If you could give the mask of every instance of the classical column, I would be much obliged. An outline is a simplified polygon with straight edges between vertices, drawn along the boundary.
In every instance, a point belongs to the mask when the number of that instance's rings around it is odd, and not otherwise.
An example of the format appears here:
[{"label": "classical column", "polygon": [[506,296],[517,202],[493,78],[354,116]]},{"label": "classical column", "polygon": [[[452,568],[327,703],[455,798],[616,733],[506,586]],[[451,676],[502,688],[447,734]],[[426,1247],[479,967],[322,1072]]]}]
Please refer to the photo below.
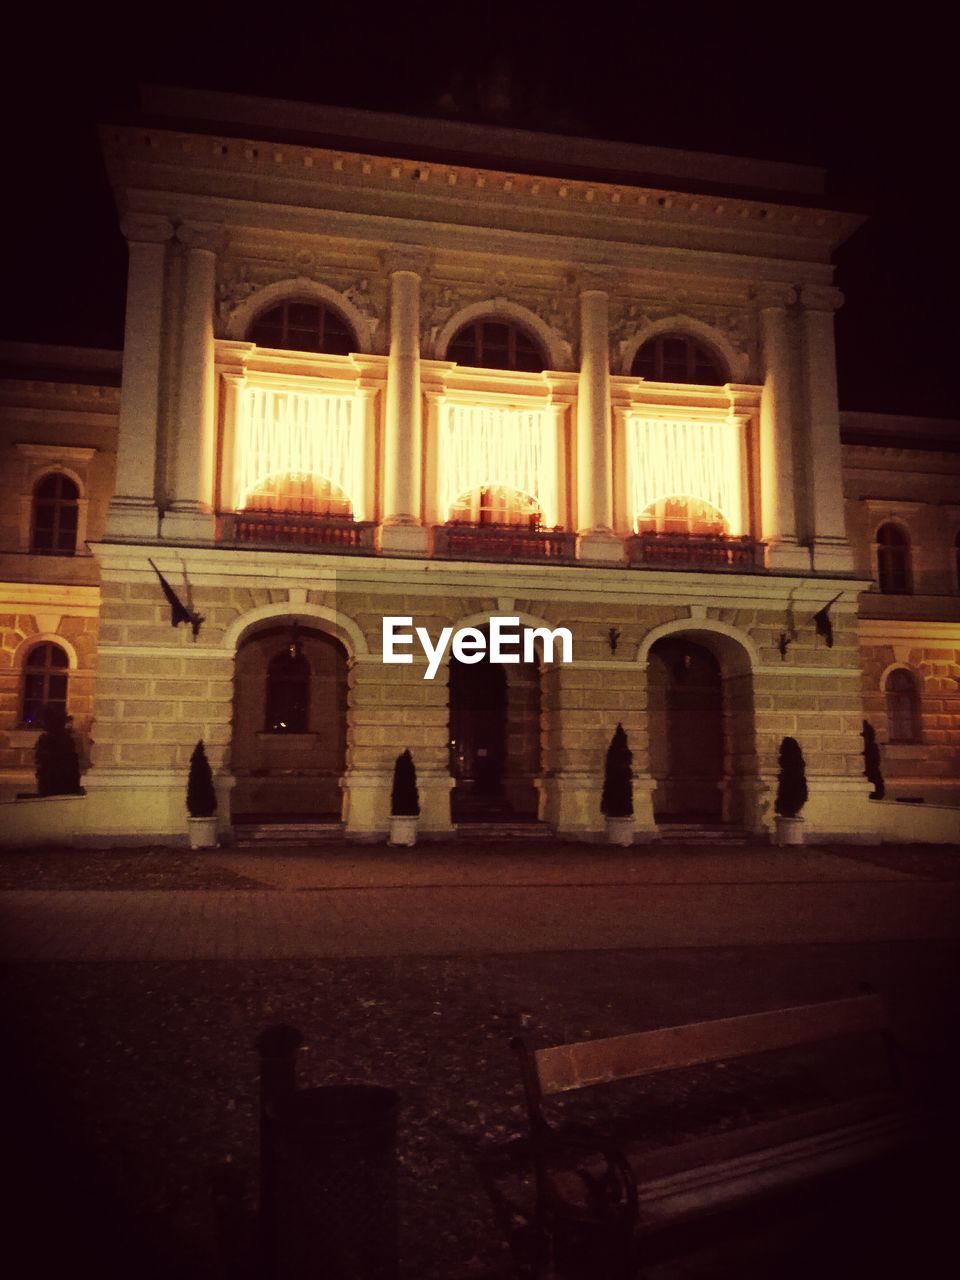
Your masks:
[{"label": "classical column", "polygon": [[173,225],[167,218],[143,214],[129,214],[121,224],[128,243],[129,258],[122,383],[119,418],[116,485],[107,516],[106,539],[156,539],[158,526],[157,491],[157,460],[163,314],[164,282],[167,245],[173,234]]},{"label": "classical column", "polygon": [[584,282],[579,296],[580,310],[580,367],[577,408],[577,511],[578,553],[581,559],[600,561],[620,561],[623,556],[623,544],[612,532],[612,425],[610,399],[608,310],[608,292],[589,280]]},{"label": "classical column", "polygon": [[768,564],[773,569],[806,570],[810,568],[809,550],[799,544],[796,499],[796,484],[799,459],[797,448],[797,392],[792,326],[788,308],[794,301],[794,289],[789,286],[768,286],[760,297],[760,314],[764,381],[761,399],[760,430],[761,533],[768,546]]},{"label": "classical column", "polygon": [[803,285],[801,292],[801,380],[806,413],[813,565],[818,572],[853,572],[852,552],[847,538],[842,481],[842,459],[837,388],[834,328],[834,312],[842,303],[842,295],[837,289]]},{"label": "classical column", "polygon": [[161,526],[162,537],[180,540],[211,540],[214,535],[213,504],[215,461],[214,311],[217,254],[223,242],[223,229],[216,224],[186,223],[178,227],[177,238],[184,247],[184,275],[178,370],[178,408],[167,496],[169,504]]},{"label": "classical column", "polygon": [[385,409],[382,523],[380,534],[380,550],[397,554],[422,554],[428,550],[429,531],[421,524],[423,451],[422,438],[419,336],[420,320],[420,282],[424,267],[423,254],[401,252],[390,254],[385,264],[390,276],[390,338]]}]

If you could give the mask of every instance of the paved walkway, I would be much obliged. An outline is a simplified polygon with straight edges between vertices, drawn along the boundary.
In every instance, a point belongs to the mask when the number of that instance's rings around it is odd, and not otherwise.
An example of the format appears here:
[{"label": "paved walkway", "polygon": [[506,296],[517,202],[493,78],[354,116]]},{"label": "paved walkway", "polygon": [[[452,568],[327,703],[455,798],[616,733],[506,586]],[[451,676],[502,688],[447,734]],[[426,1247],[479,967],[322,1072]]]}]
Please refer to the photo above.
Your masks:
[{"label": "paved walkway", "polygon": [[490,853],[454,864],[436,854],[350,851],[332,857],[265,853],[215,854],[218,865],[264,884],[263,890],[14,890],[0,894],[0,957],[10,960],[138,960],[396,956],[873,941],[942,940],[960,937],[960,882],[935,882],[817,851],[723,851],[619,855],[570,852],[560,859]]}]

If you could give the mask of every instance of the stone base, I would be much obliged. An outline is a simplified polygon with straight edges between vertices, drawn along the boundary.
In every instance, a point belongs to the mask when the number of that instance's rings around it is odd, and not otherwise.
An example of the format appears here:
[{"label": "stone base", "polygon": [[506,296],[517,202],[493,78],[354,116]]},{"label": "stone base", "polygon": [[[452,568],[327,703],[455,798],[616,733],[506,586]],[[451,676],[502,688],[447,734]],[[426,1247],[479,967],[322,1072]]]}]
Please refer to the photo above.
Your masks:
[{"label": "stone base", "polygon": [[[384,838],[389,831],[391,818],[390,807],[392,784],[392,769],[347,772],[343,780],[345,829],[348,836],[364,839]],[[450,791],[454,781],[448,774],[418,769],[417,781],[420,804],[419,834],[427,836],[449,834],[454,830],[450,817]]]},{"label": "stone base", "polygon": [[216,526],[214,514],[210,511],[199,510],[194,507],[181,509],[174,506],[165,513],[160,524],[160,536],[163,540],[188,543],[212,543],[215,539]]},{"label": "stone base", "polygon": [[812,567],[811,554],[809,549],[798,544],[795,539],[781,539],[768,542],[766,558],[767,568],[773,571],[798,572],[809,573]]},{"label": "stone base", "polygon": [[108,510],[104,539],[108,541],[116,540],[124,542],[155,541],[159,535],[160,517],[156,503],[140,499],[117,497],[111,503]]},{"label": "stone base", "polygon": [[429,552],[430,532],[427,527],[414,524],[387,524],[380,527],[378,534],[378,546],[381,553],[393,555],[411,555],[416,556],[425,555]]},{"label": "stone base", "polygon": [[853,573],[855,569],[852,549],[846,539],[829,538],[825,539],[815,539],[812,551],[814,572],[827,574],[846,574]]},{"label": "stone base", "polygon": [[624,541],[611,533],[597,532],[588,532],[577,535],[577,554],[580,561],[599,563],[622,563],[624,559]]}]

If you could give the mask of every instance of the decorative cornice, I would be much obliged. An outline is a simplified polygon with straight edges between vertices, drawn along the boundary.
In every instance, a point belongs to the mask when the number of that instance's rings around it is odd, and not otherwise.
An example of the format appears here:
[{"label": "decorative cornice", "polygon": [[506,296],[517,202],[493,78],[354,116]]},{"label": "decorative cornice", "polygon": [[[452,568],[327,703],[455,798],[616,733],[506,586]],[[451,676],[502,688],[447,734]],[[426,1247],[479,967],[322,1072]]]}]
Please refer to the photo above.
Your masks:
[{"label": "decorative cornice", "polygon": [[174,232],[173,222],[167,217],[136,212],[127,212],[120,221],[121,231],[129,243],[147,243],[162,244],[172,239]]},{"label": "decorative cornice", "polygon": [[216,253],[220,253],[226,245],[227,239],[225,229],[222,224],[203,222],[183,222],[177,227],[176,236],[177,240],[188,248]]},{"label": "decorative cornice", "polygon": [[751,288],[750,292],[757,305],[758,310],[780,309],[785,310],[795,305],[797,301],[798,291],[797,286],[780,282],[770,282],[764,281]]}]

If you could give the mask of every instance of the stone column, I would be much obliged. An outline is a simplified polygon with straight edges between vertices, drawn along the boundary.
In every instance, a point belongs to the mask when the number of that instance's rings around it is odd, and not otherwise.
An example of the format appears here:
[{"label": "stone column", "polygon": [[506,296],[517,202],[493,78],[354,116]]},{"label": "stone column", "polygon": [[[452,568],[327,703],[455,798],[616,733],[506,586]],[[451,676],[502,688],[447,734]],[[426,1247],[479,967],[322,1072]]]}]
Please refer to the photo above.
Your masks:
[{"label": "stone column", "polygon": [[608,293],[591,281],[586,281],[580,291],[580,368],[577,409],[577,505],[578,554],[581,559],[597,561],[620,561],[623,557],[623,543],[613,535],[612,492],[612,426],[610,396],[608,311]]},{"label": "stone column", "polygon": [[177,230],[177,238],[184,247],[184,277],[178,372],[178,411],[168,498],[169,505],[160,528],[165,539],[210,541],[214,536],[213,506],[216,432],[215,428],[214,315],[217,254],[223,243],[223,229],[215,224],[185,223]]},{"label": "stone column", "polygon": [[791,286],[769,286],[760,297],[760,313],[764,383],[761,399],[760,432],[761,534],[768,546],[768,566],[774,569],[810,570],[810,552],[799,544],[796,502],[796,481],[799,461],[797,443],[798,426],[796,377],[791,319],[787,308],[794,302],[795,292]]},{"label": "stone column", "polygon": [[168,242],[174,233],[172,223],[164,217],[133,213],[124,219],[122,228],[128,242],[129,258],[122,383],[118,435],[116,486],[107,516],[106,535],[107,540],[156,539],[158,527],[157,490],[157,463],[165,266]]},{"label": "stone column", "polygon": [[386,262],[390,278],[390,335],[385,412],[382,523],[380,534],[380,550],[396,554],[423,554],[428,550],[429,532],[421,523],[423,458],[419,339],[420,317],[420,282],[424,267],[424,256],[414,253],[390,254]]},{"label": "stone column", "polygon": [[813,568],[819,572],[853,572],[853,555],[847,538],[842,481],[842,459],[837,388],[834,328],[834,312],[842,303],[842,295],[838,290],[804,285],[801,294],[801,380],[807,418],[808,477],[813,539]]}]

